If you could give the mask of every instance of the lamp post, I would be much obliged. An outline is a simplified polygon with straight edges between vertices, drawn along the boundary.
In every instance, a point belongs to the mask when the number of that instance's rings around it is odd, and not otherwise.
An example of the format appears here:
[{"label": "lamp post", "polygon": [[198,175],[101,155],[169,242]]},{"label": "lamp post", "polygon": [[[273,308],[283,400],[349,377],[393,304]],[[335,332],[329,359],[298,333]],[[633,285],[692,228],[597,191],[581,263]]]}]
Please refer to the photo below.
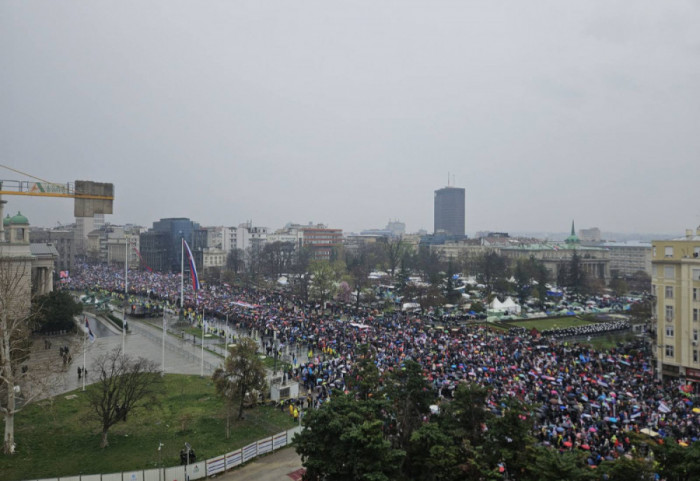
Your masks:
[{"label": "lamp post", "polygon": [[122,339],[122,354],[126,353],[125,352],[125,338],[127,326],[127,311],[129,303],[128,284],[128,261],[129,253],[130,239],[128,235],[125,235],[125,298],[123,314]]},{"label": "lamp post", "polygon": [[190,455],[191,445],[187,442],[185,442],[186,454],[185,476],[185,481],[189,481],[189,477],[188,470]]}]

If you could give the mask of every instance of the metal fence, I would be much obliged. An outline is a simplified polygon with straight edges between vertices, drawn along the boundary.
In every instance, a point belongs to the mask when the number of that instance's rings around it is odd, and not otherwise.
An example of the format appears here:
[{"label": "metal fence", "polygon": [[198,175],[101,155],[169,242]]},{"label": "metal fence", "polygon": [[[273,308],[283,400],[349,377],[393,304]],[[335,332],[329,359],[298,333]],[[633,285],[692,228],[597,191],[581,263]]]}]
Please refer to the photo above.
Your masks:
[{"label": "metal fence", "polygon": [[274,451],[291,444],[294,435],[302,430],[299,426],[262,439],[236,450],[202,461],[186,465],[159,468],[144,470],[134,470],[115,473],[68,476],[42,479],[33,478],[26,481],[188,481],[212,477],[246,463],[260,456]]}]

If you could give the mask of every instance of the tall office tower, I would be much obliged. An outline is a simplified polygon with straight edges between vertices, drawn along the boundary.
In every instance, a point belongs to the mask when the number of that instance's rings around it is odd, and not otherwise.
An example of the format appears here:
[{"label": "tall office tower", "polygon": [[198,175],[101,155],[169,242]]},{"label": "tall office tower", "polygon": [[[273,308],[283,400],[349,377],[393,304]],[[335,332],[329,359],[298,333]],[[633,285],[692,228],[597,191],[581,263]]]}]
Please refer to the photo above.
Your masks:
[{"label": "tall office tower", "polygon": [[461,188],[449,186],[435,191],[434,200],[434,234],[444,233],[451,235],[465,236],[465,189]]}]

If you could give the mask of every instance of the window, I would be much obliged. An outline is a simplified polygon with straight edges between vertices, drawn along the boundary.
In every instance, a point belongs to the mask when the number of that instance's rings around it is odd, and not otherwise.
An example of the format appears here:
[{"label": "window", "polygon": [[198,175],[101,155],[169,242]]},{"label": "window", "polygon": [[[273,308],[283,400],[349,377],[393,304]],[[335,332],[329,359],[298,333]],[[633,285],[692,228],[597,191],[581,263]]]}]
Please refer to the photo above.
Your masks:
[{"label": "window", "polygon": [[671,326],[666,326],[665,333],[667,338],[668,337],[674,337],[674,328],[671,324]]},{"label": "window", "polygon": [[655,244],[653,247],[653,257],[656,257],[657,253],[657,250]]},{"label": "window", "polygon": [[665,316],[667,321],[673,321],[674,315],[674,310],[673,306],[665,306]]},{"label": "window", "polygon": [[673,299],[673,287],[671,286],[666,286],[665,289],[665,298],[668,299]]},{"label": "window", "polygon": [[672,345],[665,345],[665,356],[668,357],[674,357],[674,346]]},{"label": "window", "polygon": [[694,308],[693,311],[693,321],[697,322],[699,318],[699,310],[698,308]]},{"label": "window", "polygon": [[700,269],[692,269],[692,279],[695,281],[700,280]]},{"label": "window", "polygon": [[[675,277],[675,266],[665,266],[664,269],[664,277],[667,279],[674,279]],[[700,269],[698,269],[698,270],[700,274]]]},{"label": "window", "polygon": [[671,246],[666,246],[664,249],[664,254],[666,258],[674,257],[673,256],[673,247]]},{"label": "window", "polygon": [[656,285],[654,284],[652,284],[651,288],[651,292],[652,296],[656,296]]},{"label": "window", "polygon": [[693,350],[693,362],[696,363],[698,362],[698,350]]},{"label": "window", "polygon": [[693,341],[697,342],[698,340],[698,331],[699,330],[695,329],[693,331]]},{"label": "window", "polygon": [[[698,301],[698,288],[693,288],[692,293],[692,297],[693,301]],[[653,289],[652,290],[653,292]]]}]

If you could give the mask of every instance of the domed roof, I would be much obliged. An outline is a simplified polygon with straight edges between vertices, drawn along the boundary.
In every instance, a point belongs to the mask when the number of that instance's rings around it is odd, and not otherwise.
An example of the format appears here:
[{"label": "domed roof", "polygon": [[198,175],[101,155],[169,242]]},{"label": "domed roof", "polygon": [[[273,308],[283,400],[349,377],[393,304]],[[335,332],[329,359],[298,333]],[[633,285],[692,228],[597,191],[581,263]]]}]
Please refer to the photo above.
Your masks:
[{"label": "domed roof", "polygon": [[10,223],[11,219],[9,214],[7,214],[6,218],[3,219],[3,226],[8,226]]},{"label": "domed roof", "polygon": [[17,214],[10,219],[9,223],[13,225],[28,225],[29,223],[28,219],[19,212]]}]

